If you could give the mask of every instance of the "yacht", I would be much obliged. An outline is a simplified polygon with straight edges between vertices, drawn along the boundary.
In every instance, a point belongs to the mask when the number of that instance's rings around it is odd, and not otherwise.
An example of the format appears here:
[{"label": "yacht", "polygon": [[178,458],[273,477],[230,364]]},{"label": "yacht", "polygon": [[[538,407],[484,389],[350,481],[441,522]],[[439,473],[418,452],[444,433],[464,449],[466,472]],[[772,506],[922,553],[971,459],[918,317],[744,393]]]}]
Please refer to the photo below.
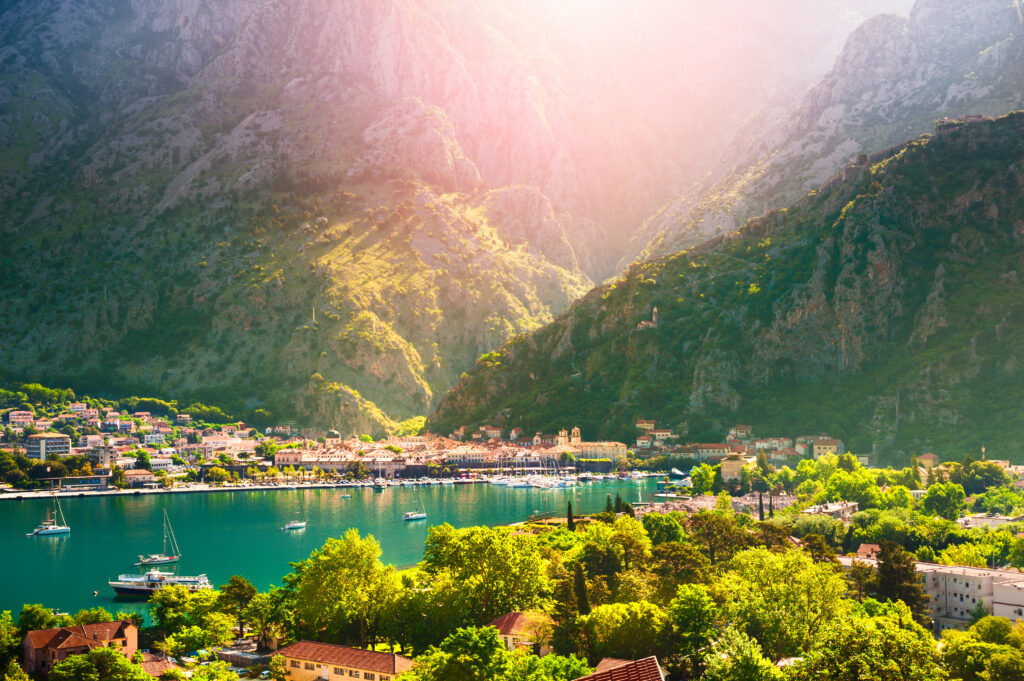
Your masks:
[{"label": "yacht", "polygon": [[427,516],[425,512],[410,511],[403,514],[403,521],[425,520]]},{"label": "yacht", "polygon": [[46,518],[30,533],[26,536],[40,536],[69,534],[71,529],[67,524],[58,500],[55,494],[53,498],[54,506],[52,510],[48,510]]},{"label": "yacht", "polygon": [[142,575],[134,574],[120,574],[116,580],[107,581],[118,595],[138,595],[147,596],[165,586],[174,585],[184,586],[189,592],[212,589],[213,585],[205,574],[194,576],[180,576],[154,569],[149,571]]},{"label": "yacht", "polygon": [[[139,555],[139,562],[135,563],[135,566],[164,564],[168,564],[177,562],[181,556],[166,510],[163,511],[163,550],[160,554]],[[170,553],[168,553],[168,543],[170,543]]]},{"label": "yacht", "polygon": [[306,521],[297,519],[295,520],[289,521],[286,525],[281,528],[284,530],[297,530],[306,528],[307,523]]}]

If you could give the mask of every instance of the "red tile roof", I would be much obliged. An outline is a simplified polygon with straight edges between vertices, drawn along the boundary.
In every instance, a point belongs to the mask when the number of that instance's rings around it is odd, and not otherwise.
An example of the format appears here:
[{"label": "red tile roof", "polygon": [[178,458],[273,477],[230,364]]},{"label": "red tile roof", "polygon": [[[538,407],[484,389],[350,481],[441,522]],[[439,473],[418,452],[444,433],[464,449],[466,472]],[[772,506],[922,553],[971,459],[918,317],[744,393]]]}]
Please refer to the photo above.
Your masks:
[{"label": "red tile roof", "polygon": [[653,656],[606,670],[596,672],[592,674],[575,680],[576,681],[664,681],[664,677],[658,664],[656,657]]},{"label": "red tile roof", "polygon": [[613,658],[601,658],[594,672],[600,672],[619,667],[633,662],[632,660]]},{"label": "red tile roof", "polygon": [[412,668],[415,663],[409,658],[398,655],[367,650],[340,645],[306,641],[300,641],[278,650],[278,653],[285,657],[301,660],[341,666],[357,669],[389,674],[397,674]]},{"label": "red tile roof", "polygon": [[180,669],[180,667],[171,660],[167,658],[161,658],[149,653],[142,653],[143,660],[140,666],[150,677],[158,678],[166,671],[173,669]]},{"label": "red tile roof", "polygon": [[127,626],[135,626],[129,621],[113,621],[84,625],[76,625],[44,630],[32,630],[27,633],[26,637],[34,649],[40,649],[48,647],[77,647],[98,642],[102,645],[111,640],[125,638]]},{"label": "red tile roof", "polygon": [[547,618],[542,614],[532,614],[524,612],[510,612],[495,619],[488,625],[497,628],[501,635],[534,635],[537,631],[537,625],[540,618]]}]

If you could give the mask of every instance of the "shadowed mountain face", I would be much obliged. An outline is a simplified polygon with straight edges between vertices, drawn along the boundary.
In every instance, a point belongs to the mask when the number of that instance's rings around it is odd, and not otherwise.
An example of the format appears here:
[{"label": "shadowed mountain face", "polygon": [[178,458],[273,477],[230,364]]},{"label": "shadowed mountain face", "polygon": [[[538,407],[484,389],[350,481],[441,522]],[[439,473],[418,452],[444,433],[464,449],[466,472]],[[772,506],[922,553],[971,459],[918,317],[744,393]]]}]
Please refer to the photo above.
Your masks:
[{"label": "shadowed mountain face", "polygon": [[830,72],[804,96],[800,106],[788,109],[787,101],[768,107],[739,132],[704,185],[665,205],[638,230],[620,265],[625,268],[633,259],[667,254],[731,230],[768,209],[782,207],[816,188],[861,154],[880,150],[931,130],[935,120],[971,114],[998,115],[1024,107],[1024,44],[1020,36],[1024,27],[1024,9],[1015,0],[979,0],[968,5],[954,0],[918,0],[907,17],[884,15],[867,20],[850,37]]},{"label": "shadowed mountain face", "polygon": [[121,0],[28,0],[0,4],[0,230],[8,247],[0,256],[0,362],[11,377],[49,380],[114,392],[149,392],[219,401],[242,414],[254,409],[351,432],[392,428],[395,420],[426,412],[478,355],[546,322],[613,269],[635,226],[657,206],[700,177],[735,130],[769,94],[802,86],[823,74],[850,29],[875,11],[906,9],[907,2],[779,2],[769,10],[742,2],[597,3],[274,0]]},{"label": "shadowed mountain face", "polygon": [[[995,120],[942,124],[935,133],[888,152],[867,157],[838,181],[786,209],[751,221],[733,237],[630,268],[625,275],[589,293],[551,324],[484,357],[440,402],[431,423],[437,429],[485,422],[524,427],[527,433],[573,423],[595,436],[632,439],[635,419],[646,418],[673,425],[686,423],[693,438],[720,436],[733,422],[752,423],[762,435],[828,432],[862,453],[879,444],[890,456],[930,450],[952,457],[987,444],[989,451],[1013,452],[1022,420],[1015,406],[1023,396],[1019,372],[1024,358],[1024,311],[1019,290],[1022,265],[1024,113]],[[657,308],[658,325],[637,325],[651,317]]]}]

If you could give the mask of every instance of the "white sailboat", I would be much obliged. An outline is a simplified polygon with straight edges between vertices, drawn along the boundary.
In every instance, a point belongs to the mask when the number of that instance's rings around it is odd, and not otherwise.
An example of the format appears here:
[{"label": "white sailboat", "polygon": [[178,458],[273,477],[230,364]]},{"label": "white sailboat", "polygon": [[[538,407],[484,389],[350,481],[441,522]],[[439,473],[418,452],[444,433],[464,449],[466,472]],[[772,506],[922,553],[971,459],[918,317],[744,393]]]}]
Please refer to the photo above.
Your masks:
[{"label": "white sailboat", "polygon": [[420,495],[419,489],[417,487],[417,497],[419,498],[421,509],[420,511],[409,511],[403,514],[403,520],[406,521],[425,520],[427,516],[425,512],[425,506]]},{"label": "white sailboat", "polygon": [[53,497],[54,508],[47,511],[47,517],[32,532],[27,534],[27,536],[43,536],[52,535],[69,534],[71,529],[67,524],[58,500],[55,494]]},{"label": "white sailboat", "polygon": [[308,522],[301,518],[301,505],[297,503],[296,515],[295,519],[291,520],[282,527],[282,530],[298,530],[305,529]]},{"label": "white sailboat", "polygon": [[[166,564],[174,563],[178,562],[181,556],[166,510],[163,510],[163,547],[161,553],[145,555],[139,555],[139,562],[135,563],[136,566]],[[170,547],[170,553],[167,552]]]}]

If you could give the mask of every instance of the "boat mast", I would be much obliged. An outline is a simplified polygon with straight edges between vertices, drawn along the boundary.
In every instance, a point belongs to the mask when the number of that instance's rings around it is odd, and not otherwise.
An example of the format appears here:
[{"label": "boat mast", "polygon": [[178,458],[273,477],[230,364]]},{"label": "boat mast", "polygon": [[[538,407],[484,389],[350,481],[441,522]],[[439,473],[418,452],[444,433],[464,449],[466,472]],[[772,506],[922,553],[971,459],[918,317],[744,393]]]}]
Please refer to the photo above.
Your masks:
[{"label": "boat mast", "polygon": [[[60,521],[61,526],[67,526],[67,523],[60,506],[59,501],[55,495],[54,500],[56,508],[59,513]],[[56,513],[54,519],[56,522]]]},{"label": "boat mast", "polygon": [[164,509],[165,531],[165,541],[168,534],[170,536],[172,551],[174,556],[178,557],[182,556],[179,550],[167,512]]}]

